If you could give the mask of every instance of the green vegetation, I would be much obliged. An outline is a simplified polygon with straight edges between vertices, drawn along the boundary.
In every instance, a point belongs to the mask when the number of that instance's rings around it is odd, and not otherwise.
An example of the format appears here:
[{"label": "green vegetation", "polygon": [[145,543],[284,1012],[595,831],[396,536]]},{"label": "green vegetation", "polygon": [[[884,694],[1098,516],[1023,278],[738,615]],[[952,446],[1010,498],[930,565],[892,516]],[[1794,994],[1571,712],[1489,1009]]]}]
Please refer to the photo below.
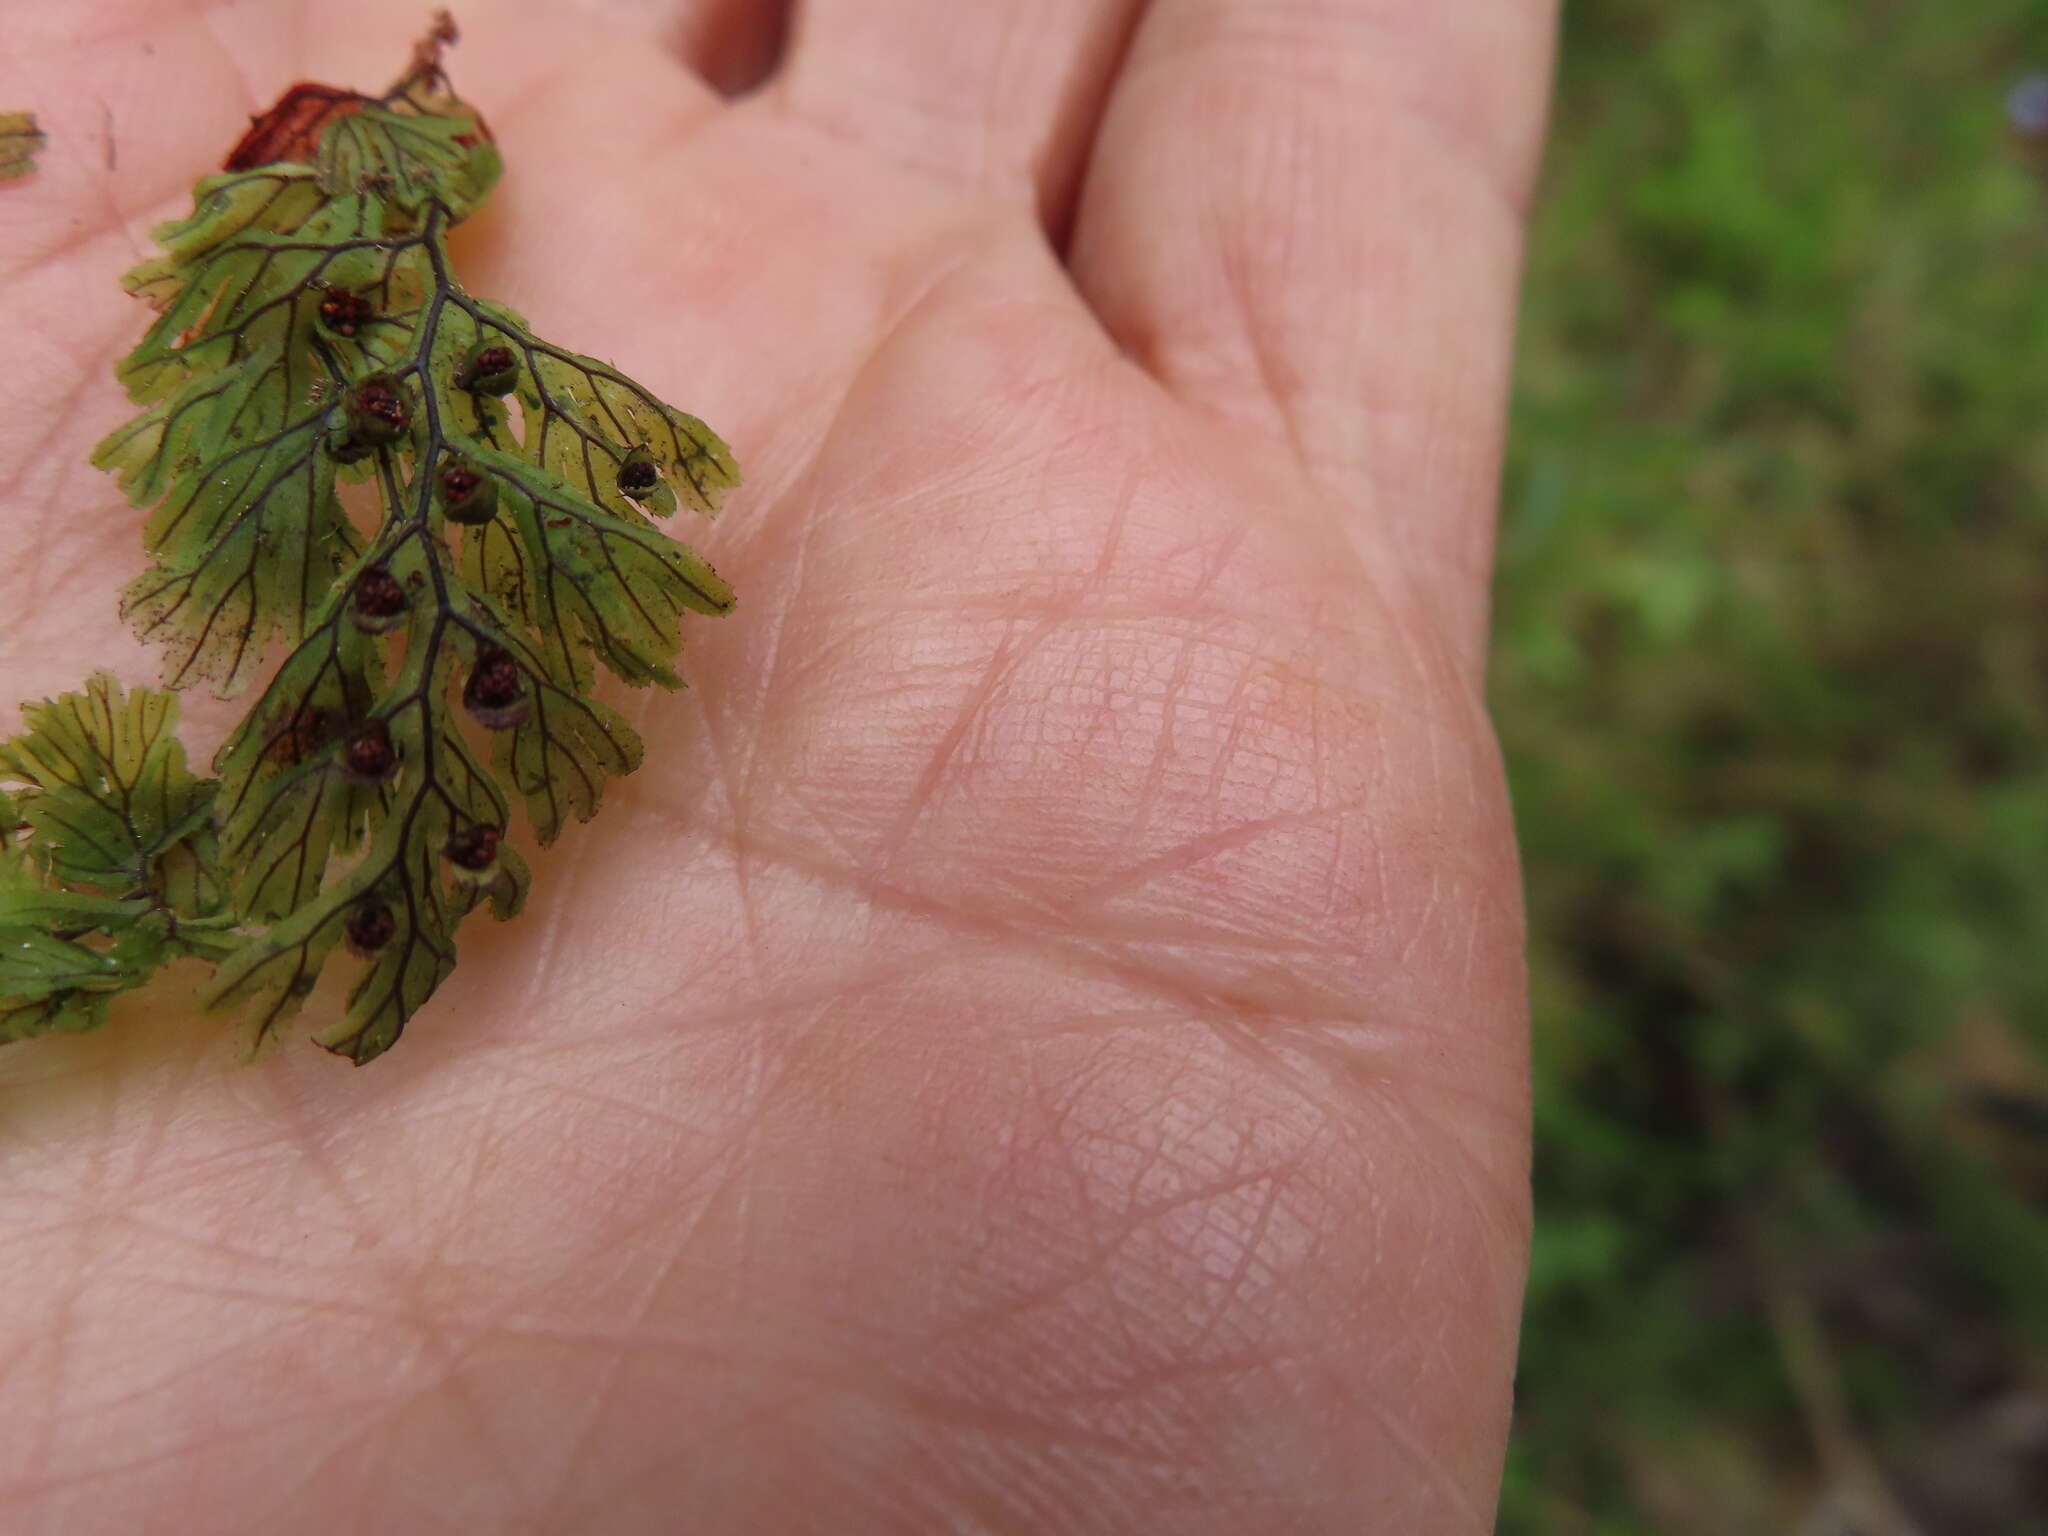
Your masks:
[{"label": "green vegetation", "polygon": [[486,123],[449,89],[438,58],[454,31],[444,14],[385,97],[305,84],[292,88],[196,190],[193,213],[153,232],[163,251],[124,279],[157,317],[116,371],[140,413],[101,442],[93,457],[149,515],[143,541],[154,563],[125,590],[123,613],[163,654],[170,688],[208,680],[224,698],[264,685],[201,781],[186,770],[170,694],[120,691],[109,677],[27,711],[30,734],[0,745],[0,837],[0,1042],[100,1025],[111,994],[143,986],[164,963],[194,956],[217,964],[201,1002],[246,1014],[259,1044],[297,1015],[337,947],[363,961],[343,1014],[314,1038],[360,1064],[383,1053],[456,965],[456,930],[481,907],[506,920],[523,907],[530,873],[508,838],[515,802],[540,845],[597,811],[607,780],[639,767],[643,744],[625,717],[595,696],[600,669],[633,686],[679,687],[680,616],[725,613],[733,595],[707,564],[656,527],[681,504],[708,515],[739,474],[716,434],[606,364],[542,341],[508,308],[470,295],[453,275],[447,232],[486,198],[502,167]]},{"label": "green vegetation", "polygon": [[2048,191],[2004,113],[2013,80],[2048,61],[2048,11],[2032,0],[1924,7],[1846,0],[1731,7],[1586,0],[1571,6],[1548,179],[1532,250],[1503,538],[1494,692],[1518,805],[1532,903],[1537,1061],[1537,1232],[1504,1532],[2048,1531],[2048,599]]}]

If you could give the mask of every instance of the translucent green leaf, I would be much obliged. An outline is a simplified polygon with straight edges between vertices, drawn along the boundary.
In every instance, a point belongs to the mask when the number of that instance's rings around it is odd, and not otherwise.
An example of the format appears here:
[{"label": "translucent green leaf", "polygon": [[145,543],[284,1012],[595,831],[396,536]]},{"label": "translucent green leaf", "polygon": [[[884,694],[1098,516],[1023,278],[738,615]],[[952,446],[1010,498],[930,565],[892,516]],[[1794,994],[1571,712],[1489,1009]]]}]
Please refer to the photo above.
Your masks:
[{"label": "translucent green leaf", "polygon": [[[213,421],[195,435],[187,453],[202,466],[178,478],[150,521],[145,538],[159,562],[128,585],[122,609],[140,637],[163,647],[166,679],[173,687],[210,677],[223,698],[239,693],[254,679],[274,635],[297,641],[306,614],[328,594],[340,567],[357,553],[358,541],[335,492],[336,465],[325,449],[328,411],[285,413],[290,405],[259,372],[232,380],[210,404]],[[178,448],[167,439],[181,418],[152,412],[126,437],[103,444],[94,460],[139,480],[153,480]]]},{"label": "translucent green leaf", "polygon": [[[23,707],[27,732],[0,745],[0,775],[19,782],[14,808],[27,827],[37,862],[58,882],[130,894],[148,894],[171,906],[159,881],[161,859],[184,842],[210,831],[214,784],[191,775],[176,733],[177,703],[173,695],[145,690],[125,691],[103,672],[90,679],[86,690]],[[176,869],[176,909],[189,916],[205,916],[220,907],[222,894],[203,873],[204,860],[186,857]]]},{"label": "translucent green leaf", "polygon": [[[334,374],[322,351],[344,354],[364,335],[407,325],[418,295],[420,239],[397,239],[385,226],[385,206],[375,198],[354,196],[320,206],[289,234],[251,228],[204,246],[194,258],[163,267],[152,261],[129,275],[128,285],[150,293],[164,311],[139,346],[117,366],[117,374],[138,402],[159,399],[190,381],[220,370],[243,373],[285,365],[287,372],[276,382],[289,401],[315,378]],[[355,335],[345,335],[322,319],[321,304],[337,291],[356,296],[368,310]]]},{"label": "translucent green leaf", "polygon": [[193,214],[157,226],[151,234],[162,253],[138,265],[123,277],[123,287],[162,310],[177,298],[190,271],[222,245],[253,229],[290,234],[323,206],[324,198],[310,166],[272,165],[253,171],[226,172],[204,178],[196,186]]},{"label": "translucent green leaf", "polygon": [[[157,903],[215,884],[225,917],[170,942],[219,963],[204,1001],[246,1013],[260,1042],[300,1011],[338,948],[363,963],[343,1018],[316,1038],[360,1062],[385,1050],[454,967],[459,925],[480,907],[505,920],[525,906],[531,873],[513,845],[515,803],[541,844],[598,808],[608,781],[639,766],[643,744],[622,715],[592,693],[601,669],[632,685],[677,687],[681,616],[727,612],[733,594],[707,563],[654,526],[680,503],[708,514],[739,476],[727,448],[709,429],[608,365],[541,341],[513,311],[469,296],[453,275],[446,235],[490,190],[500,161],[480,118],[445,90],[438,27],[384,99],[317,86],[296,86],[196,192],[194,214],[157,231],[164,251],[126,279],[159,313],[118,372],[141,411],[94,454],[149,515],[144,537],[154,564],[128,587],[123,609],[178,686],[206,678],[225,696],[270,677],[220,751],[209,813],[153,865]],[[125,935],[106,929],[88,951],[112,956]]]},{"label": "translucent green leaf", "polygon": [[96,1027],[104,1021],[109,997],[145,984],[166,960],[185,953],[218,960],[238,944],[215,856],[211,817],[215,785],[191,776],[175,734],[176,700],[147,690],[125,693],[105,674],[94,676],[84,694],[67,694],[23,709],[30,730],[0,745],[0,775],[21,786],[4,800],[10,835],[0,852],[0,1041]]},{"label": "translucent green leaf", "polygon": [[23,176],[34,170],[35,157],[46,142],[46,136],[39,130],[32,112],[0,112],[0,180]]},{"label": "translucent green leaf", "polygon": [[372,105],[335,121],[321,137],[315,166],[322,190],[339,199],[356,192],[372,192],[401,209],[417,211],[439,201],[459,220],[487,196],[503,166],[494,147],[480,138],[477,122],[470,116],[439,116]]},{"label": "translucent green leaf", "polygon": [[517,660],[523,679],[528,711],[523,722],[494,732],[493,765],[509,779],[522,797],[537,838],[544,846],[553,842],[569,819],[588,820],[598,811],[607,779],[633,772],[642,762],[643,746],[639,735],[620,714],[587,694],[582,686],[553,674],[545,657],[514,630],[493,631],[493,638]]},{"label": "translucent green leaf", "polygon": [[148,899],[139,897],[114,897],[96,893],[69,890],[49,883],[43,871],[21,850],[0,855],[0,929],[91,930],[114,932],[129,927],[152,908]]},{"label": "translucent green leaf", "polygon": [[732,604],[731,590],[702,559],[647,524],[608,512],[558,474],[488,446],[471,443],[465,451],[500,479],[500,516],[466,543],[465,574],[541,635],[553,674],[564,682],[588,680],[579,652],[587,647],[614,673],[633,684],[681,685],[672,665],[681,645],[677,619],[685,612],[724,613]]},{"label": "translucent green leaf", "polygon": [[111,996],[140,985],[148,977],[123,970],[117,963],[81,945],[37,931],[0,929],[0,1044],[45,1034],[85,1032],[104,1025]]},{"label": "translucent green leaf", "polygon": [[530,341],[522,350],[527,363],[520,396],[527,423],[522,442],[527,457],[571,483],[621,517],[638,518],[648,507],[619,493],[617,474],[634,448],[646,449],[661,472],[671,511],[677,497],[697,512],[715,512],[726,490],[738,483],[738,473],[727,445],[700,420],[667,406],[649,391],[600,361]]},{"label": "translucent green leaf", "polygon": [[317,895],[331,857],[358,847],[372,811],[385,798],[385,790],[349,780],[341,761],[351,726],[371,716],[382,670],[370,639],[330,616],[286,661],[260,700],[225,743],[217,763],[222,779],[218,808],[224,862],[234,873],[237,908],[250,919],[266,921],[286,916]]}]

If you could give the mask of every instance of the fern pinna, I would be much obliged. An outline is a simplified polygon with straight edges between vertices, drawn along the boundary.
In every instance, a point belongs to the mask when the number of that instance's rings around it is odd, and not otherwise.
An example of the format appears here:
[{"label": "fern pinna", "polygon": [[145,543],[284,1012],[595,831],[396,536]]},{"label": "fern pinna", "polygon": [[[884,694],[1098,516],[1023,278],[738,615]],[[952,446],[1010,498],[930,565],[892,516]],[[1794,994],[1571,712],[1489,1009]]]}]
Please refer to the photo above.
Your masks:
[{"label": "fern pinna", "polygon": [[[0,859],[0,1039],[99,1024],[108,998],[180,953],[216,963],[202,1001],[247,1013],[259,1043],[300,1009],[337,946],[363,961],[344,1015],[315,1038],[359,1063],[382,1053],[455,966],[457,928],[479,906],[512,918],[527,898],[528,867],[506,840],[516,800],[541,845],[597,810],[606,780],[638,766],[643,745],[627,721],[592,695],[599,667],[630,684],[676,688],[680,615],[726,613],[732,593],[706,563],[655,527],[681,503],[708,515],[739,475],[714,433],[605,364],[538,339],[510,308],[468,295],[452,273],[447,232],[485,199],[501,167],[487,127],[449,88],[438,59],[444,26],[385,97],[300,85],[257,122],[222,172],[198,183],[193,214],[155,232],[163,251],[124,280],[160,313],[117,372],[141,411],[93,454],[149,516],[143,539],[154,564],[125,591],[124,614],[162,652],[171,689],[206,680],[224,697],[263,686],[216,758],[217,781],[192,780],[171,737],[174,699],[95,678],[86,692],[30,708],[31,734],[0,749],[0,776],[18,786]],[[138,829],[97,863],[76,850],[104,822]],[[137,792],[167,807],[143,827],[121,808]]]}]

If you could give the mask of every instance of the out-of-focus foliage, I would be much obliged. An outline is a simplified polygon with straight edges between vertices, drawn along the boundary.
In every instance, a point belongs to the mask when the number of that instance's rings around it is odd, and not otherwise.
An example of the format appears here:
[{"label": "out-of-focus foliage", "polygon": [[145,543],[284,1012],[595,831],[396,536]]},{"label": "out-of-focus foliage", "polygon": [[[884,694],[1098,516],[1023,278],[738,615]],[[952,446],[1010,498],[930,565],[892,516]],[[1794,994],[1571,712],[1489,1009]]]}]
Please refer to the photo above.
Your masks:
[{"label": "out-of-focus foliage", "polygon": [[1516,794],[1532,903],[1537,1059],[1537,1234],[1502,1530],[1545,1533],[2048,1532],[2048,150],[2035,162],[2006,123],[2007,89],[2048,57],[2048,8],[2030,0],[1928,6],[1832,0],[1735,6],[1580,0],[1570,6],[1549,175],[1532,250],[1503,539],[1494,694]]}]

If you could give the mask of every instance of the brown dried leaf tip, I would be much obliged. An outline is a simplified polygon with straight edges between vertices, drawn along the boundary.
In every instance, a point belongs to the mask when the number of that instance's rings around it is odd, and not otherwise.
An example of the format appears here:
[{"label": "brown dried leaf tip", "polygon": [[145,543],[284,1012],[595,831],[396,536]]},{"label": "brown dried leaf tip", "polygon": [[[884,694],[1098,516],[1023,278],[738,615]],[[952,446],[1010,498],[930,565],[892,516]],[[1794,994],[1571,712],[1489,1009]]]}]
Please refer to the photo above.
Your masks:
[{"label": "brown dried leaf tip", "polygon": [[310,82],[300,82],[289,88],[270,109],[251,119],[251,126],[223,163],[225,171],[240,171],[278,162],[313,163],[320,138],[330,124],[374,104],[374,99],[357,92]]}]

